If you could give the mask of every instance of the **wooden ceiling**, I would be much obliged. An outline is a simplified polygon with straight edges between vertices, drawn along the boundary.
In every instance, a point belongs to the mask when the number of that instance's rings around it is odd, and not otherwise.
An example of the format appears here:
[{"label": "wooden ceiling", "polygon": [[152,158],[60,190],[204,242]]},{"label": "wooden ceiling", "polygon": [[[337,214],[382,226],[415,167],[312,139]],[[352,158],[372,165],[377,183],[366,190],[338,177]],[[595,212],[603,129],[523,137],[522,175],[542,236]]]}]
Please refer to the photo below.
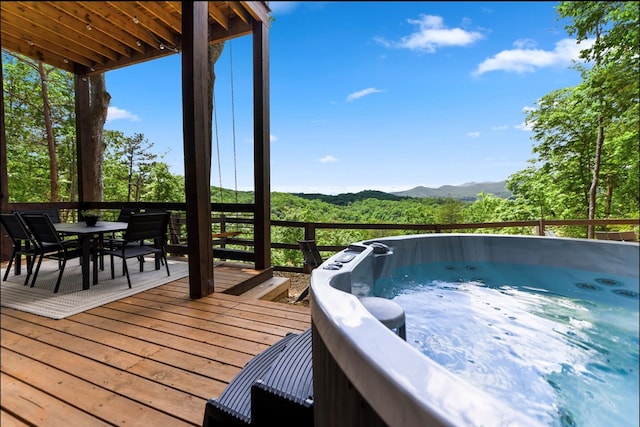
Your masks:
[{"label": "wooden ceiling", "polygon": [[[88,75],[109,70],[180,52],[182,46],[181,11],[181,1],[92,1],[78,2],[56,1],[1,1],[0,6],[1,47],[77,74]],[[221,41],[252,33],[252,19],[269,23],[269,2],[209,1],[208,7],[210,41]]]}]

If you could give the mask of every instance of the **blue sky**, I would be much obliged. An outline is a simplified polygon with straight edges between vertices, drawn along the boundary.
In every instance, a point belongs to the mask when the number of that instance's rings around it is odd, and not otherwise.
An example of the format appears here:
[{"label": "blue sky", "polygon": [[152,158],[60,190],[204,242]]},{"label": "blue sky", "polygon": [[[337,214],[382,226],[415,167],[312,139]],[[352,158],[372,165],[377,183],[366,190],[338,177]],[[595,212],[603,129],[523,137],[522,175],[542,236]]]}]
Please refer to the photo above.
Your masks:
[{"label": "blue sky", "polygon": [[[419,186],[458,185],[471,182],[501,181],[528,166],[533,144],[530,132],[524,122],[526,109],[535,107],[537,99],[554,90],[578,84],[581,76],[570,65],[584,45],[578,45],[567,34],[555,10],[556,2],[270,2],[275,19],[270,30],[271,191],[335,194],[365,190],[400,191]],[[106,129],[123,131],[128,137],[141,132],[174,173],[184,175],[182,128],[180,53],[169,57],[106,73],[107,89],[112,96]],[[253,189],[253,123],[251,35],[229,41],[216,65],[216,81],[212,185],[245,191]]]}]

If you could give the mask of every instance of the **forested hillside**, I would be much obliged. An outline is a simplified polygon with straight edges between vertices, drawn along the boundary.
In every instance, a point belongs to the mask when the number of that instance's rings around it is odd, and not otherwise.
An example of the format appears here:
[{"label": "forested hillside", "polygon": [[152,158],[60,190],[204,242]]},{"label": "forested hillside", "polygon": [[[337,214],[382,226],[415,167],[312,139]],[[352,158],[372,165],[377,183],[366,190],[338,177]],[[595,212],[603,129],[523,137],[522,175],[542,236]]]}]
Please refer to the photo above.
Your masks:
[{"label": "forested hillside", "polygon": [[379,191],[371,190],[366,190],[356,193],[344,193],[336,195],[328,195],[316,193],[293,193],[294,196],[300,197],[309,200],[320,200],[334,205],[345,206],[357,201],[370,199],[398,201],[408,198],[405,197]]}]

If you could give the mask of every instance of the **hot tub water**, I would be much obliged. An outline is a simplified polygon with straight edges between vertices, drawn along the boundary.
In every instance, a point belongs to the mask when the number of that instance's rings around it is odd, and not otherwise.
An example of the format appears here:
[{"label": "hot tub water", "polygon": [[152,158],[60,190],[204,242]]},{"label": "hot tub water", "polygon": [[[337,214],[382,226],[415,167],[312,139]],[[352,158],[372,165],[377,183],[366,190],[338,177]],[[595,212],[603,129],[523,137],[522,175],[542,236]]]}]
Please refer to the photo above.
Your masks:
[{"label": "hot tub water", "polygon": [[430,263],[398,269],[391,277],[377,280],[371,291],[372,295],[392,299],[400,304],[406,312],[407,341],[437,363],[544,424],[551,426],[638,426],[639,376],[639,331],[638,294],[631,289],[630,278],[571,269],[496,263],[448,263]]}]

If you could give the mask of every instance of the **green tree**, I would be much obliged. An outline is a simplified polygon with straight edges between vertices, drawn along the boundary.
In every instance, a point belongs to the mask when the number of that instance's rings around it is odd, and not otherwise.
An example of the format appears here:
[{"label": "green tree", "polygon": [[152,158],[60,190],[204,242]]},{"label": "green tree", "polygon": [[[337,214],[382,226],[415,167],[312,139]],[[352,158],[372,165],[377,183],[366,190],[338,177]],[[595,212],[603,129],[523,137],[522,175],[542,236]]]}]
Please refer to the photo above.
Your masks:
[{"label": "green tree", "polygon": [[104,201],[121,201],[126,200],[129,191],[128,180],[128,171],[126,163],[122,158],[122,155],[125,151],[125,146],[127,142],[127,138],[121,131],[105,130],[104,137],[106,148],[104,155],[103,172],[104,170]]},{"label": "green tree", "polygon": [[[583,80],[579,85],[554,91],[540,98],[537,109],[527,114],[526,121],[532,125],[535,157],[530,168],[512,175],[507,185],[517,198],[510,208],[522,212],[535,206],[541,217],[559,217],[564,218],[630,215],[637,216],[638,196],[638,80],[638,2],[562,2],[558,7],[559,17],[572,20],[567,29],[581,44],[591,38],[580,54],[588,63],[588,67],[575,66],[581,73]],[[593,237],[594,227],[589,227],[586,237]]]},{"label": "green tree", "polygon": [[150,174],[150,167],[158,155],[152,153],[151,149],[154,145],[146,139],[143,134],[137,133],[132,137],[126,137],[123,141],[123,145],[120,150],[116,152],[116,156],[126,168],[126,172],[127,192],[126,201],[141,201],[141,196],[146,179]]},{"label": "green tree", "polygon": [[[635,1],[603,2],[578,2],[568,1],[559,3],[558,11],[561,18],[570,18],[573,22],[566,26],[568,33],[576,36],[578,42],[582,42],[591,37],[595,38],[593,45],[582,51],[581,56],[592,63],[592,68],[584,71],[584,84],[587,96],[591,99],[596,128],[591,183],[589,190],[588,219],[594,219],[596,214],[596,205],[601,170],[608,132],[612,130],[613,124],[621,119],[630,108],[637,112],[639,95],[638,90],[638,64],[640,48],[638,42],[639,2]],[[588,237],[593,238],[595,229],[591,226],[588,230]]]},{"label": "green tree", "polygon": [[185,202],[184,181],[184,177],[175,175],[170,172],[168,164],[163,162],[152,162],[149,178],[149,189],[148,196],[154,201],[177,202]]},{"label": "green tree", "polygon": [[[75,151],[75,140],[67,137],[71,134],[75,134],[75,120],[72,76],[66,72],[19,55],[2,50],[2,61],[4,82],[5,118],[7,141],[7,169],[9,173],[9,193],[11,201],[52,201],[71,200],[72,193],[67,185],[73,182],[75,161],[69,162],[68,153]],[[18,179],[27,176],[32,177],[29,181]]]}]

